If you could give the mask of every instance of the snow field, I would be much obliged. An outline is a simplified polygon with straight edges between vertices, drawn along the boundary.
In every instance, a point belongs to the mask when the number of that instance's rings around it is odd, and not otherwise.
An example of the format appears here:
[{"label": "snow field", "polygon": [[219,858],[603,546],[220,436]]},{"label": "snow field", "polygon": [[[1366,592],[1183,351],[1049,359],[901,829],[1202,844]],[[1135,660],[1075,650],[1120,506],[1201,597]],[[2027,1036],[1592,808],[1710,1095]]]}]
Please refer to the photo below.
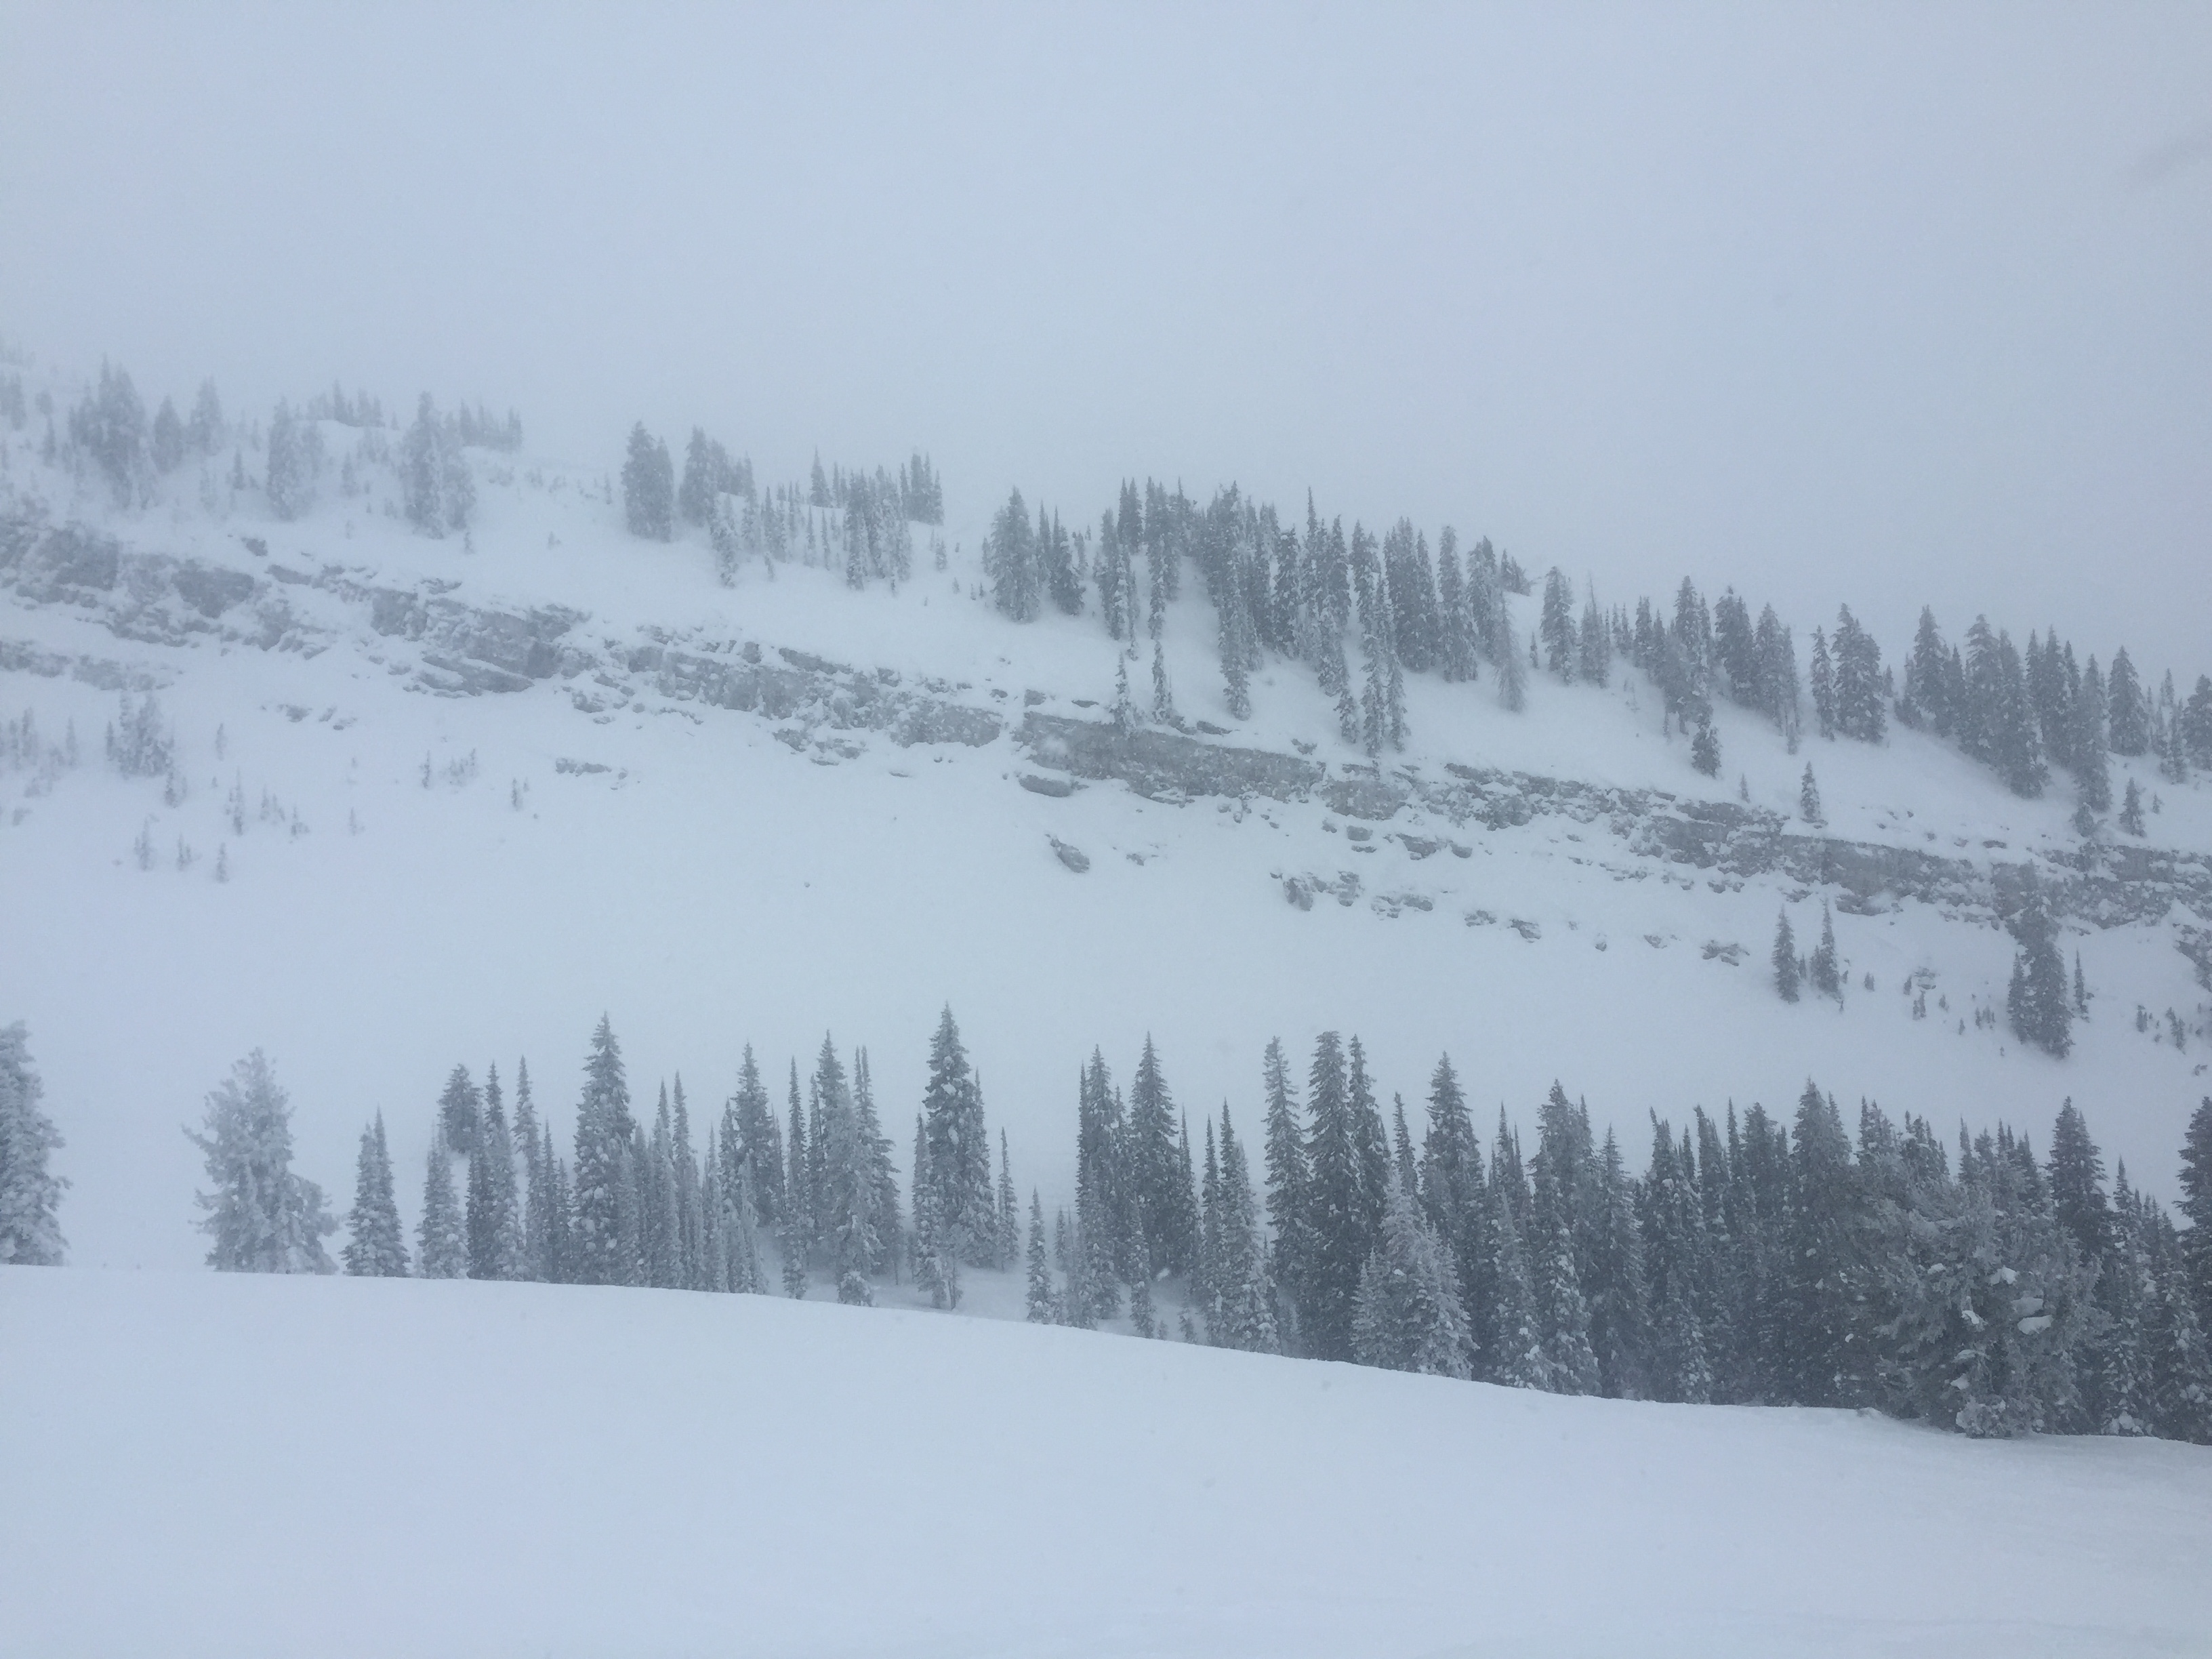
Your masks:
[{"label": "snow field", "polygon": [[2062,1440],[1978,1443],[1852,1413],[1662,1406],[1522,1395],[1478,1385],[1012,1324],[755,1297],[526,1285],[0,1269],[1,1598],[7,1651],[45,1656],[387,1655],[1161,1656],[1915,1656],[2125,1655],[2203,1652],[2212,1638],[2212,1453],[2177,1443]]}]

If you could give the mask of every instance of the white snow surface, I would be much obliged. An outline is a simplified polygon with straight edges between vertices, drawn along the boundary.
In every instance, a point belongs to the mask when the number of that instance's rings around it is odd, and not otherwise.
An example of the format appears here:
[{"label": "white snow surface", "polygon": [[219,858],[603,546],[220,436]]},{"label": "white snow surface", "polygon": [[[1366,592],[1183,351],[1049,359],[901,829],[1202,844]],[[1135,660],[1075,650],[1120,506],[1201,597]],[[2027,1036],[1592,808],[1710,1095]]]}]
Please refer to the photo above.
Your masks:
[{"label": "white snow surface", "polygon": [[761,1297],[508,1285],[0,1268],[0,1651],[54,1659],[130,1656],[689,1656],[1407,1659],[1636,1655],[1655,1659],[2177,1655],[2212,1650],[2212,1451],[2173,1443],[2086,1439],[1975,1442],[1857,1413],[1654,1405],[1571,1398],[1052,1328]]},{"label": "white snow surface", "polygon": [[[0,597],[0,638],[156,674],[191,794],[179,805],[99,763],[116,696],[69,678],[0,672],[0,718],[30,711],[50,739],[73,720],[86,761],[42,793],[27,773],[0,774],[0,1019],[26,1019],[72,1183],[62,1219],[79,1264],[191,1265],[198,1157],[179,1132],[236,1058],[261,1046],[293,1095],[299,1166],[345,1208],[361,1127],[384,1112],[410,1225],[436,1096],[451,1066],[529,1060],[540,1108],[566,1146],[586,1036],[610,1013],[646,1113],[659,1079],[684,1076],[696,1121],[716,1115],[750,1041],[775,1090],[823,1038],[868,1048],[885,1126],[902,1155],[939,1008],[955,1009],[1023,1191],[1072,1198],[1076,1071],[1097,1043],[1124,1080],[1150,1032],[1179,1101],[1194,1117],[1228,1103],[1255,1126],[1261,1051],[1280,1036],[1301,1073],[1319,1030],[1361,1035],[1383,1095],[1402,1091],[1417,1128],[1431,1067],[1449,1049],[1486,1134],[1501,1105],[1524,1124],[1556,1077],[1643,1167],[1650,1121],[1757,1101],[1785,1114],[1810,1076],[1850,1106],[1863,1095],[1953,1131],[2008,1120],[2042,1145],[2065,1097],[2138,1183],[2169,1199],[2186,1114],[2207,1089],[2212,1036],[2180,1050],[2134,1029],[2137,1004],[2212,1032],[2212,1012],[2164,923],[2069,934],[2097,999],[2073,1056],[2058,1063],[1971,1018],[2002,1003],[2014,947],[2002,932],[1910,900],[1882,915],[1835,916],[1853,988],[1845,1005],[1778,1002],[1765,965],[1778,910],[1788,906],[1804,949],[1818,937],[1822,892],[1638,860],[1606,829],[1550,817],[1495,833],[1404,811],[1359,852],[1321,803],[1152,802],[1107,783],[1054,800],[1016,787],[1033,758],[1014,743],[899,746],[875,732],[795,733],[759,716],[560,678],[507,696],[426,695],[416,645],[378,633],[325,586],[283,587],[311,647],[271,651],[211,635],[180,647],[117,638],[93,612]],[[1094,615],[1015,626],[972,596],[990,492],[954,497],[951,571],[934,573],[921,532],[911,583],[854,592],[828,569],[750,564],[724,589],[696,533],[667,546],[628,537],[601,469],[471,453],[481,501],[467,544],[409,533],[381,466],[353,498],[331,482],[359,434],[330,422],[324,501],[297,523],[179,472],[153,508],[125,516],[35,459],[33,428],[8,439],[7,489],[154,551],[255,574],[340,568],[363,585],[444,584],[471,605],[564,605],[589,613],[579,639],[636,646],[649,625],[702,650],[753,642],[967,685],[958,699],[1019,719],[1032,689],[1048,713],[1103,718],[1115,657]],[[2072,843],[2068,788],[2026,802],[1929,738],[1899,729],[1882,749],[1810,739],[1795,757],[1764,721],[1723,705],[1722,777],[1699,778],[1642,676],[1622,672],[1605,691],[1531,675],[1527,712],[1501,711],[1492,689],[1409,677],[1413,767],[1457,762],[1733,799],[1794,811],[1802,768],[1816,766],[1832,834],[1994,860]],[[1182,713],[1236,727],[1228,742],[1355,764],[1307,670],[1274,662],[1255,677],[1252,720],[1228,720],[1215,663],[1212,612],[1189,570],[1165,642]],[[2154,845],[2212,848],[2212,788],[2174,788],[2142,767]],[[1359,903],[1286,904],[1282,876],[1361,876]],[[1398,830],[1471,842],[1471,857],[1412,859]],[[1931,973],[1930,1018],[1912,1020],[1903,982]],[[1089,872],[1064,869],[1048,836],[1085,850]],[[234,785],[248,804],[242,837],[222,822]],[[1384,915],[1369,900],[1405,893],[1431,904]],[[142,872],[130,849],[145,825],[159,856]],[[1707,941],[1742,945],[1741,966],[1703,954]]]}]

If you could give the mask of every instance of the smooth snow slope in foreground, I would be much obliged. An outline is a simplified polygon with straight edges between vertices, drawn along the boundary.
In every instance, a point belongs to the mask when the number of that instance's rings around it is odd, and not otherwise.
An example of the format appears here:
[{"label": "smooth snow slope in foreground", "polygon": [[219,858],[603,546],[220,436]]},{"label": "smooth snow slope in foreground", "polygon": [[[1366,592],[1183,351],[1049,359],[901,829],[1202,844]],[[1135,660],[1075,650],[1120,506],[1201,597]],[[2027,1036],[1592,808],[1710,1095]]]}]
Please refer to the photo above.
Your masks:
[{"label": "smooth snow slope in foreground", "polygon": [[2171,1443],[2064,1439],[1983,1443],[1844,1412],[1676,1407],[1582,1400],[1054,1329],[756,1298],[523,1285],[232,1277],[0,1268],[1,1649],[19,1655],[2109,1655],[2212,1652],[2212,1452]]}]

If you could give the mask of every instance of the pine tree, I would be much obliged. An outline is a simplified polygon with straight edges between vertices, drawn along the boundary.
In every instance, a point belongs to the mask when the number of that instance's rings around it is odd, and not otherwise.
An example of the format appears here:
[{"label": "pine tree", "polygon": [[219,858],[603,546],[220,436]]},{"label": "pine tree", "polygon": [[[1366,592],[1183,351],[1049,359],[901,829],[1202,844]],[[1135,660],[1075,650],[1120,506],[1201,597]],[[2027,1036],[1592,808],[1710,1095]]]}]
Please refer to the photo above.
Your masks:
[{"label": "pine tree", "polygon": [[1379,1243],[1363,1267],[1353,1322],[1353,1356],[1364,1364],[1423,1374],[1468,1378],[1470,1334],[1445,1250],[1418,1209],[1413,1195],[1401,1184],[1393,1182]]},{"label": "pine tree", "polygon": [[495,1065],[488,1070],[476,1152],[470,1161],[465,1220],[470,1278],[511,1279],[526,1277],[521,1216],[516,1186],[513,1150]]},{"label": "pine tree", "polygon": [[1848,1347],[1855,1290],[1851,1277],[1854,1195],[1850,1152],[1835,1104],[1808,1081],[1799,1103],[1792,1142],[1791,1199],[1786,1289],[1790,1316],[1789,1349],[1783,1358],[1785,1381],[1796,1403],[1826,1406],[1845,1403]]},{"label": "pine tree", "polygon": [[57,1219],[60,1197],[69,1182],[48,1171],[48,1154],[64,1142],[40,1106],[44,1087],[28,1054],[27,1027],[17,1021],[0,1029],[0,1265],[56,1266],[63,1262],[66,1246]]},{"label": "pine tree", "polygon": [[677,514],[673,464],[665,442],[653,437],[640,421],[635,424],[629,439],[622,482],[625,522],[630,535],[666,542],[673,538]]},{"label": "pine tree", "polygon": [[1801,971],[1793,934],[1786,909],[1780,914],[1771,957],[1776,988],[1784,1001],[1795,1004],[1799,999]]},{"label": "pine tree", "polygon": [[483,1097],[464,1065],[455,1065],[439,1102],[440,1129],[450,1148],[465,1155],[472,1152],[477,1142],[479,1116]]},{"label": "pine tree", "polygon": [[356,1195],[347,1221],[351,1237],[341,1253],[346,1273],[358,1276],[405,1277],[410,1270],[404,1231],[396,1201],[395,1181],[380,1111],[362,1135],[357,1165]]},{"label": "pine tree", "polygon": [[1027,1269],[1026,1318],[1030,1322],[1048,1324],[1060,1322],[1060,1312],[1046,1253],[1041,1200],[1033,1188],[1029,1225],[1026,1261]]},{"label": "pine tree", "polygon": [[1590,1341],[1597,1359],[1601,1392],[1614,1398],[1638,1398],[1649,1395],[1648,1291],[1633,1182],[1627,1176],[1615,1137],[1609,1128],[1598,1161],[1596,1200],[1599,1212],[1592,1273],[1587,1287],[1590,1316]]},{"label": "pine tree", "polygon": [[1806,822],[1816,826],[1824,826],[1826,823],[1820,794],[1812,767],[1808,762],[1802,776],[1799,808],[1801,817]]},{"label": "pine tree", "polygon": [[1494,1161],[1489,1207],[1489,1221],[1496,1281],[1495,1346],[1486,1357],[1486,1378],[1501,1386],[1541,1390],[1553,1387],[1553,1374],[1540,1324],[1537,1302],[1519,1238],[1519,1228],[1510,1190]]},{"label": "pine tree", "polygon": [[1268,1220],[1273,1232],[1273,1278],[1295,1306],[1300,1305],[1310,1248],[1306,1216],[1310,1176],[1299,1111],[1289,1065],[1279,1039],[1270,1039],[1263,1060],[1263,1091],[1267,1104],[1264,1158]]},{"label": "pine tree", "polygon": [[990,1267],[995,1259],[998,1231],[988,1133],[981,1091],[949,1006],[944,1007],[932,1043],[923,1111],[928,1137],[930,1182],[946,1250],[974,1267]]},{"label": "pine tree", "polygon": [[2074,1014],[2069,1000],[2066,969],[2056,942],[2056,924],[2049,915],[2031,866],[2021,905],[2009,924],[2018,946],[2008,994],[2008,1014],[2012,1030],[2021,1039],[2063,1060],[2074,1043],[2070,1030]]},{"label": "pine tree", "polygon": [[1470,1330],[1470,1357],[1486,1351],[1495,1335],[1492,1325],[1493,1288],[1487,1283],[1486,1185],[1480,1143],[1449,1054],[1441,1056],[1431,1075],[1418,1187],[1425,1217],[1447,1251]]},{"label": "pine tree", "polygon": [[1042,582],[1036,538],[1020,492],[1017,488],[994,517],[982,549],[983,568],[991,585],[994,605],[1003,614],[1018,623],[1033,621],[1039,613]]},{"label": "pine tree", "polygon": [[2124,646],[2115,652],[2107,678],[2106,690],[2109,750],[2112,753],[2131,757],[2142,756],[2149,750],[2150,707]]},{"label": "pine tree", "polygon": [[1553,1392],[1591,1395],[1600,1392],[1601,1380],[1596,1355],[1590,1343],[1589,1308],[1576,1262],[1573,1194],[1550,1158],[1538,1159],[1529,1244],[1531,1281],[1540,1336]]},{"label": "pine tree", "polygon": [[1300,1306],[1302,1328],[1312,1352],[1323,1358],[1351,1358],[1354,1307],[1361,1273],[1377,1239],[1390,1182],[1380,1121],[1362,1077],[1355,1084],[1337,1032],[1322,1033],[1308,1076],[1308,1097],[1311,1121],[1306,1215],[1310,1246]]},{"label": "pine tree", "polygon": [[1011,1176],[1010,1157],[1006,1130],[1001,1127],[1000,1168],[997,1196],[998,1233],[995,1266],[1002,1271],[1012,1271],[1020,1260],[1021,1241],[1017,1193]]},{"label": "pine tree", "polygon": [[1807,975],[1815,991],[1824,996],[1840,999],[1842,994],[1843,973],[1833,927],[1832,911],[1824,900],[1821,938],[1810,959]]},{"label": "pine tree", "polygon": [[1816,627],[1814,635],[1810,659],[1809,681],[1818,729],[1823,738],[1833,738],[1836,734],[1836,692],[1833,670],[1826,635]]},{"label": "pine tree", "polygon": [[2111,1255],[2115,1244],[2114,1216],[2103,1188],[2104,1169],[2098,1147],[2089,1136],[2084,1118],[2069,1096],[2063,1103],[2056,1121],[2047,1168],[2052,1206],[2058,1221],[2072,1237],[2084,1260],[2099,1261]]},{"label": "pine tree", "polygon": [[573,1271],[576,1283],[623,1285],[641,1282],[632,1146],[635,1127],[619,1046],[605,1014],[592,1036],[575,1133],[573,1205]]},{"label": "pine tree", "polygon": [[1694,769],[1709,777],[1717,775],[1721,765],[1720,748],[1709,716],[1699,720],[1692,744],[1691,757]]},{"label": "pine tree", "polygon": [[1278,1352],[1281,1346],[1273,1285],[1267,1274],[1264,1243],[1245,1153],[1224,1101],[1221,1121],[1219,1176],[1217,1189],[1207,1316],[1208,1333],[1218,1346],[1258,1352]]},{"label": "pine tree", "polygon": [[2179,1208],[2191,1224],[2183,1237],[2182,1269],[2200,1327],[2212,1328],[2212,1095],[2203,1098],[2189,1120],[2181,1152],[2180,1182],[2184,1196]]},{"label": "pine tree", "polygon": [[434,1131],[428,1160],[422,1212],[416,1232],[421,1276],[428,1279],[457,1279],[465,1276],[468,1265],[465,1223],[456,1194],[452,1167],[453,1156],[441,1129]]},{"label": "pine tree", "polygon": [[2112,809],[2112,793],[2107,738],[2107,697],[2104,681],[2093,654],[2074,697],[2070,715],[2072,765],[2078,782],[2080,805],[2089,813],[2103,813]]},{"label": "pine tree", "polygon": [[338,1224],[326,1214],[321,1187],[293,1172],[289,1101],[261,1050],[255,1049],[208,1096],[204,1128],[185,1132],[203,1153],[212,1192],[197,1194],[198,1204],[208,1213],[198,1224],[212,1241],[206,1261],[218,1272],[327,1273],[336,1270],[320,1241]]},{"label": "pine tree", "polygon": [[402,441],[399,467],[406,516],[417,530],[435,538],[464,528],[476,501],[473,477],[448,424],[438,416],[427,392],[421,396],[416,418]]},{"label": "pine tree", "polygon": [[2121,829],[2127,834],[2141,838],[2147,834],[2141,789],[2136,780],[2130,777],[2128,781],[2125,793],[2118,819]]}]

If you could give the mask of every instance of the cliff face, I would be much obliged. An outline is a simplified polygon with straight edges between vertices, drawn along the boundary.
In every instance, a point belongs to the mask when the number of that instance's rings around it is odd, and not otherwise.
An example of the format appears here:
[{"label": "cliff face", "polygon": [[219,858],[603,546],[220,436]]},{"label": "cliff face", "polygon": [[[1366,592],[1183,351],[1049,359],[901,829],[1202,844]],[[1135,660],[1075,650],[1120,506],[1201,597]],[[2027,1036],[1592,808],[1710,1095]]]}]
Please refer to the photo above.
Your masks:
[{"label": "cliff face", "polygon": [[[1018,719],[968,684],[852,666],[764,642],[646,628],[629,640],[592,635],[588,614],[556,605],[506,610],[454,598],[455,582],[394,588],[337,563],[306,572],[269,561],[249,539],[253,569],[133,550],[84,527],[20,519],[0,524],[0,586],[18,606],[65,606],[88,614],[117,640],[166,647],[216,643],[314,655],[350,637],[374,657],[386,644],[407,649],[385,666],[427,693],[465,697],[560,686],[580,713],[602,719],[645,692],[777,721],[787,744],[830,763],[869,732],[897,744],[988,745],[1006,737],[1039,769],[1019,779],[1033,793],[1063,796],[1079,782],[1119,782],[1151,799],[1173,803],[1209,797],[1318,802],[1349,820],[1386,824],[1414,805],[1469,836],[1556,818],[1607,831],[1614,841],[1603,861],[1686,866],[1723,880],[1767,876],[1832,893],[1838,908],[1865,913],[1912,898],[1961,918],[1996,922],[2012,915],[2031,867],[2058,915],[2096,928],[2158,921],[2180,908],[2212,921],[2212,854],[2114,842],[2033,853],[1993,840],[1942,849],[1822,836],[1770,810],[1453,762],[1437,776],[1413,769],[1350,765],[1237,745],[1209,730],[1116,726],[1026,707]],[[0,668],[73,676],[110,690],[159,684],[159,671],[0,638]],[[2212,987],[2212,933],[2182,922],[2177,940]],[[1398,837],[1416,860],[1448,843],[1404,831]],[[1310,904],[1313,894],[1292,882],[1291,902]]]}]

